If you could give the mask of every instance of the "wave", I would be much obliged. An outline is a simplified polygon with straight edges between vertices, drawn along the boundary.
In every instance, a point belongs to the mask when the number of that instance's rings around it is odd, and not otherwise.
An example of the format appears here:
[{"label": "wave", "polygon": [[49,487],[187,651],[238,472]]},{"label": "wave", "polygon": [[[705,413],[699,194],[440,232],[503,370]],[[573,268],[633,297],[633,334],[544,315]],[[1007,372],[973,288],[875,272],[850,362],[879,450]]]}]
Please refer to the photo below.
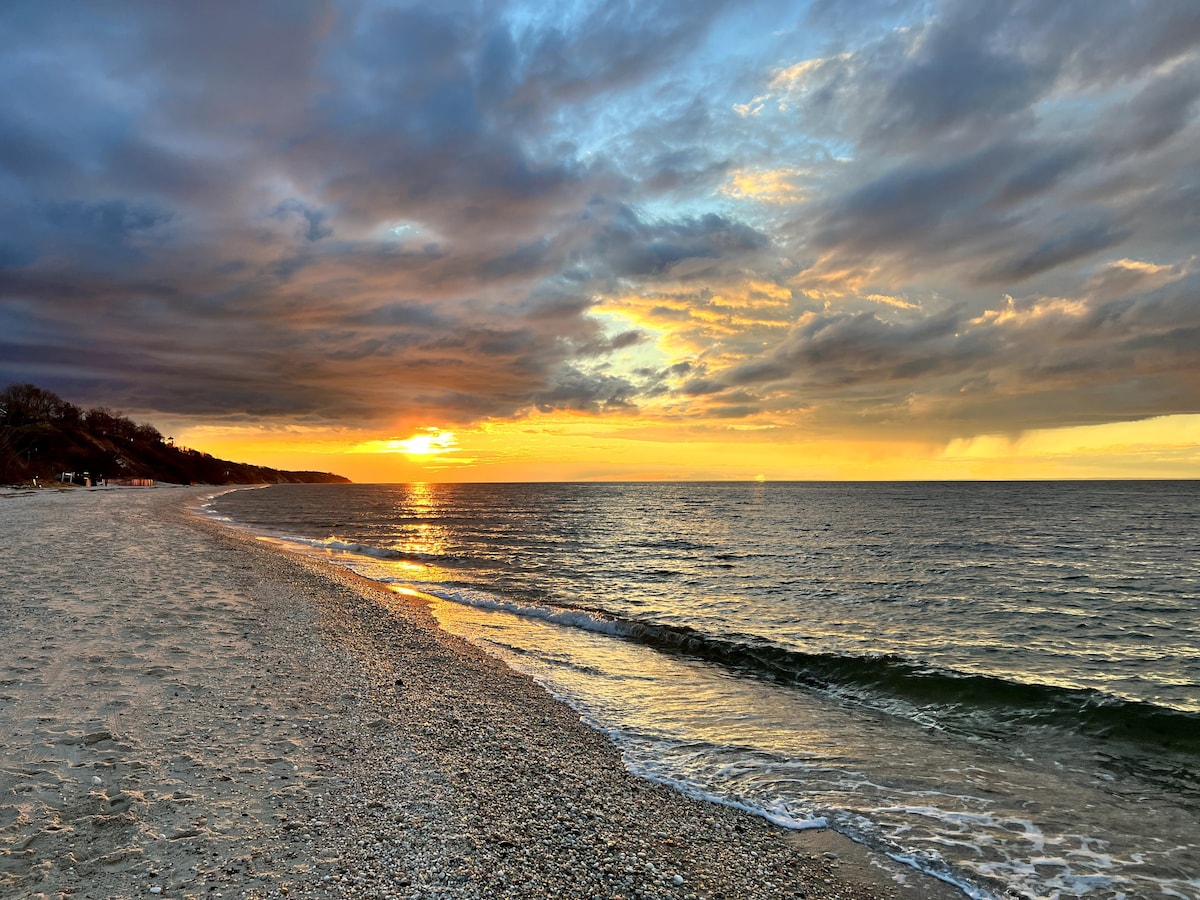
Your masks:
[{"label": "wave", "polygon": [[989,675],[958,672],[890,655],[857,656],[783,648],[759,637],[743,635],[717,637],[686,626],[623,619],[597,609],[559,607],[515,601],[472,590],[452,590],[443,584],[428,586],[427,591],[447,601],[609,635],[670,652],[682,653],[757,677],[814,688],[890,712],[899,712],[948,731],[1007,734],[1012,727],[1064,728],[1103,740],[1140,744],[1200,757],[1200,714],[1123,698],[1091,689],[1074,689],[1042,684],[1021,683]]},{"label": "wave", "polygon": [[315,539],[296,536],[287,536],[287,541],[315,549],[353,554],[376,559],[392,561],[423,562],[432,561],[435,557],[428,554],[414,553],[379,547],[334,537],[323,539]]},{"label": "wave", "polygon": [[450,568],[468,566],[475,568],[490,568],[489,562],[457,557],[449,554],[399,550],[348,540],[335,536],[323,539],[309,538],[292,534],[278,536],[278,539],[286,543],[298,545],[309,550],[354,555],[382,561],[411,563],[429,566],[438,566]]}]

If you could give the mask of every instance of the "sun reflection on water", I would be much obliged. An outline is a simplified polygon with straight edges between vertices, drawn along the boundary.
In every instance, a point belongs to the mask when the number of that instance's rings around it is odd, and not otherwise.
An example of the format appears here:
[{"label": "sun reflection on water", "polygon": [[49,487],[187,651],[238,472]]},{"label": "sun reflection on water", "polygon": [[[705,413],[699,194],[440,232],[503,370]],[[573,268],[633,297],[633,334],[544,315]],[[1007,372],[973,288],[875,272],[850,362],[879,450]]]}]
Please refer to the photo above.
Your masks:
[{"label": "sun reflection on water", "polygon": [[396,524],[400,533],[392,548],[403,553],[434,557],[445,555],[450,531],[438,521],[441,515],[441,506],[437,494],[439,485],[422,482],[416,482],[402,486],[395,507]]}]

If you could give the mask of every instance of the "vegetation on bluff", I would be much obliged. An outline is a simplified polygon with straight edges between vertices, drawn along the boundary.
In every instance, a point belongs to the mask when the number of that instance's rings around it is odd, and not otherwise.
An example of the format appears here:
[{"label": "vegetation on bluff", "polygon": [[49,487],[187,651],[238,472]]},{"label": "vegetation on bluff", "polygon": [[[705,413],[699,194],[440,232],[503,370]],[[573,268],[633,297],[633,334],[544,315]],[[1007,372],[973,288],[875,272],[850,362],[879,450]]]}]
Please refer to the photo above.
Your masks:
[{"label": "vegetation on bluff", "polygon": [[349,479],[329,473],[285,471],[222,460],[196,450],[179,447],[149,424],[139,424],[103,406],[85,410],[31,384],[11,384],[0,393],[0,482],[6,483],[39,478],[47,481],[59,478],[65,472],[85,474],[93,480],[144,479],[174,483],[234,484],[295,482],[346,483]]}]

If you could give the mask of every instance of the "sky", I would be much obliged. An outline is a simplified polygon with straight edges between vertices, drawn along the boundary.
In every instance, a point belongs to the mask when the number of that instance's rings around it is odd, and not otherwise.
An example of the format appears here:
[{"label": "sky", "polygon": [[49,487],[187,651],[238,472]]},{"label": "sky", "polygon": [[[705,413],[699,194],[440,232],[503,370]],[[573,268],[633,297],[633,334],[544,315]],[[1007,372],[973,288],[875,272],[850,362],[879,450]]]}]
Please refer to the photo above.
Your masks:
[{"label": "sky", "polygon": [[6,0],[0,14],[0,383],[31,382],[81,406],[105,405],[212,455],[277,467],[328,470],[362,481],[1200,477],[1200,5],[1193,0],[921,0],[639,0],[635,2],[104,2],[68,4]]}]

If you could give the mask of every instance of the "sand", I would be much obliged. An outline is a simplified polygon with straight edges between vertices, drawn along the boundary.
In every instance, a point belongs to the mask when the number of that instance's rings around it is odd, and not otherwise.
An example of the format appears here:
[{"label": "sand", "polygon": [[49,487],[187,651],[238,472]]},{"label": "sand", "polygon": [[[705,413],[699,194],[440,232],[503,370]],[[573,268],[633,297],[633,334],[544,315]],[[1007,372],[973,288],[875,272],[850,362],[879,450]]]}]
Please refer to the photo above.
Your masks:
[{"label": "sand", "polygon": [[747,814],[694,800],[627,774],[612,743],[522,675],[438,628],[424,607],[328,566],[292,557],[191,515],[187,509],[204,488],[16,492],[0,495],[0,897],[453,897],[838,898],[959,896],[828,833],[791,833]]}]

